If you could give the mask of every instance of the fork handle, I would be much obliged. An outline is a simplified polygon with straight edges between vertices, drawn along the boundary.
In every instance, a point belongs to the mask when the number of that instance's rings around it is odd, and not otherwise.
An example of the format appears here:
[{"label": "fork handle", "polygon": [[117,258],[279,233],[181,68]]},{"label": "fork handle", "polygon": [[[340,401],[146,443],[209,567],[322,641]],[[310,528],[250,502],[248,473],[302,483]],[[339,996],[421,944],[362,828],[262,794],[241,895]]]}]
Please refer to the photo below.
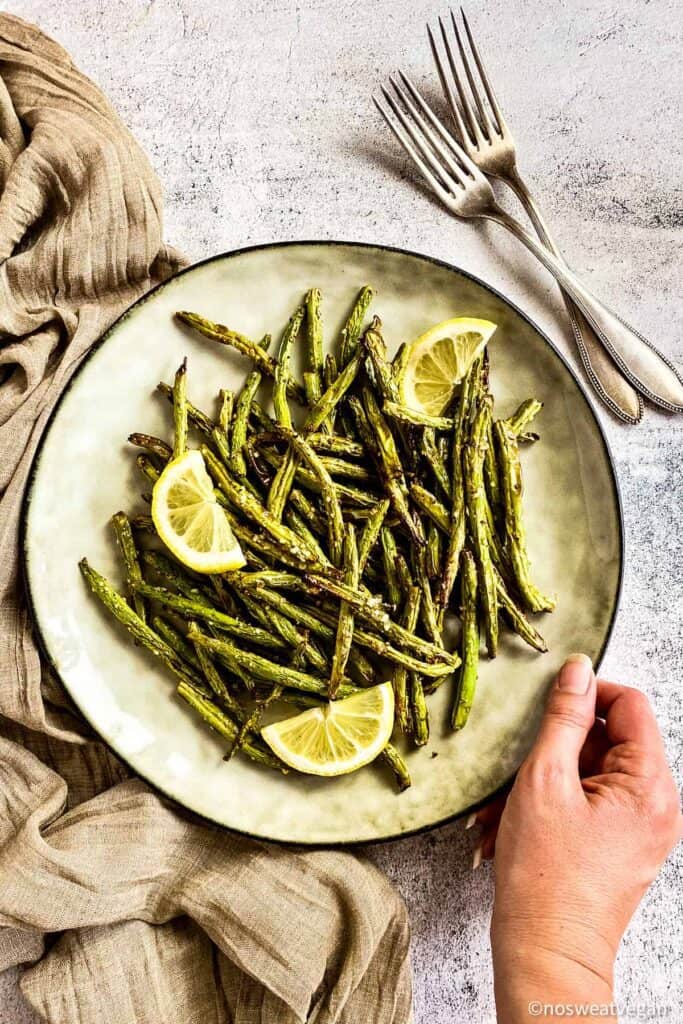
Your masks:
[{"label": "fork handle", "polygon": [[683,379],[671,363],[648,341],[619,317],[589,291],[563,261],[538,242],[518,221],[501,208],[497,206],[485,216],[505,227],[529,249],[555,278],[577,307],[626,378],[650,401],[672,412],[683,412]]},{"label": "fork handle", "polygon": [[[616,417],[630,424],[636,424],[642,419],[643,403],[640,395],[625,378],[607,352],[600,340],[567,292],[561,287],[561,292],[570,322],[574,339],[587,376],[598,396]],[[539,208],[526,183],[516,168],[504,180],[517,196],[527,213],[542,244],[559,260],[566,264],[559,249],[554,240]]]}]

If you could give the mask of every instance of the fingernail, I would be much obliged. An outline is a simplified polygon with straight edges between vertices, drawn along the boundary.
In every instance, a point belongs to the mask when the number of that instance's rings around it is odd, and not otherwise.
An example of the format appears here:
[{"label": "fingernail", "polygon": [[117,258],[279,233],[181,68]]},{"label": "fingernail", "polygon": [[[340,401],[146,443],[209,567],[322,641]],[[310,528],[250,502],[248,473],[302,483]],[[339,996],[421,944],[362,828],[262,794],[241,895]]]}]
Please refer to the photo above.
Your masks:
[{"label": "fingernail", "polygon": [[476,816],[477,818],[476,812],[472,812],[468,817],[466,821],[464,826],[465,830],[468,830],[474,826],[476,822]]},{"label": "fingernail", "polygon": [[580,695],[587,694],[593,675],[593,666],[590,658],[583,653],[576,653],[568,656],[560,671],[557,680],[557,687],[565,692]]},{"label": "fingernail", "polygon": [[482,862],[482,845],[480,842],[474,849],[472,865],[472,871],[477,870],[480,866]]}]

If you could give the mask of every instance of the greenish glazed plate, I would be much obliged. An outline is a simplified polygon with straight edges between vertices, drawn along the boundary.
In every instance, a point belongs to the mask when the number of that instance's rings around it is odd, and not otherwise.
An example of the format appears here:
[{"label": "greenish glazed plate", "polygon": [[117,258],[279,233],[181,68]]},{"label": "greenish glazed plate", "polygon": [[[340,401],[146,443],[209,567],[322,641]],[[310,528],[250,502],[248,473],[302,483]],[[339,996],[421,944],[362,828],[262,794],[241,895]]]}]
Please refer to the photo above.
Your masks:
[{"label": "greenish glazed plate", "polygon": [[[443,823],[485,800],[512,776],[533,740],[548,683],[568,652],[583,650],[599,663],[610,634],[621,586],[622,532],[618,492],[608,448],[592,408],[566,363],[544,335],[500,294],[460,270],[423,256],[377,246],[328,242],[300,242],[252,248],[213,258],[186,270],[133,306],[103,337],[76,374],[55,411],[37,457],[25,508],[24,537],[25,567],[30,598],[44,650],[82,714],[115,752],[149,783],[193,811],[221,825],[263,839],[308,844],[342,844],[394,838]],[[377,765],[331,781],[269,772],[240,757],[223,764],[224,745],[174,696],[174,682],[107,617],[87,591],[76,565],[82,555],[117,583],[123,583],[108,520],[115,510],[139,508],[141,486],[126,438],[133,429],[169,436],[169,407],[152,393],[158,380],[170,380],[183,355],[188,357],[190,397],[200,406],[212,407],[219,387],[239,387],[247,365],[238,355],[204,340],[172,322],[175,309],[192,309],[255,337],[280,330],[307,287],[322,288],[326,337],[336,337],[358,287],[369,282],[378,290],[375,302],[391,351],[442,319],[467,314],[494,320],[499,326],[491,345],[492,385],[498,414],[509,414],[521,399],[534,395],[546,404],[537,424],[543,440],[524,451],[525,507],[533,574],[541,588],[557,595],[557,611],[538,622],[551,651],[539,656],[506,632],[496,661],[483,660],[475,704],[467,728],[453,735],[446,724],[452,687],[445,685],[430,700],[433,737],[428,747],[406,753],[414,785],[398,796],[385,770]]]}]

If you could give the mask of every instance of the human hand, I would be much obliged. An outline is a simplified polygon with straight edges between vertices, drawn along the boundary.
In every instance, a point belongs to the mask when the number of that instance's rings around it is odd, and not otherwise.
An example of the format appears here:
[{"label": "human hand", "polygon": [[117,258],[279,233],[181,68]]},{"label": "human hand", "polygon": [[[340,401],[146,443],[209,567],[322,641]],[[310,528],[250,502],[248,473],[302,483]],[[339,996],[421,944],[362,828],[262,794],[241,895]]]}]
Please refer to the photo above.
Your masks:
[{"label": "human hand", "polygon": [[610,1003],[613,966],[620,939],[643,894],[657,874],[666,856],[683,834],[683,821],[677,789],[666,761],[662,740],[648,699],[638,690],[596,680],[589,659],[579,654],[568,659],[553,686],[534,747],[520,769],[509,795],[482,809],[475,818],[482,827],[481,855],[495,857],[495,897],[491,931],[497,1002],[505,1024],[527,1020],[529,1000],[584,1002],[594,997]]}]

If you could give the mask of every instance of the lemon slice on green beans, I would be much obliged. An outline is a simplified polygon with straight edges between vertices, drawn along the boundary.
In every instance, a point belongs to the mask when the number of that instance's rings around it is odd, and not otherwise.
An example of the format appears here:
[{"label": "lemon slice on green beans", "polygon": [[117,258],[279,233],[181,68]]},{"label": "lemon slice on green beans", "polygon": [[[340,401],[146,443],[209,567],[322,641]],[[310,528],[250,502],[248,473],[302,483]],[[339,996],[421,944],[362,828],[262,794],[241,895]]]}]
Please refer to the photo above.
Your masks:
[{"label": "lemon slice on green beans", "polygon": [[394,697],[392,684],[388,682],[361,691],[345,699],[336,700],[267,726],[261,730],[261,736],[277,756],[287,765],[301,772],[322,776],[334,776],[350,773],[374,760],[389,742],[394,722]]},{"label": "lemon slice on green beans", "polygon": [[496,329],[496,324],[486,320],[469,317],[460,317],[444,321],[436,325],[408,345],[402,357],[402,371],[399,384],[403,404],[409,408],[433,416],[442,416],[452,399],[457,386],[466,375],[475,360],[482,352]]},{"label": "lemon slice on green beans", "polygon": [[245,561],[241,548],[234,536],[224,511],[216,500],[213,483],[206,470],[203,457],[198,450],[190,450],[169,462],[154,486],[152,498],[152,517],[159,537],[182,564],[197,572],[211,574],[227,572],[242,567]]}]

